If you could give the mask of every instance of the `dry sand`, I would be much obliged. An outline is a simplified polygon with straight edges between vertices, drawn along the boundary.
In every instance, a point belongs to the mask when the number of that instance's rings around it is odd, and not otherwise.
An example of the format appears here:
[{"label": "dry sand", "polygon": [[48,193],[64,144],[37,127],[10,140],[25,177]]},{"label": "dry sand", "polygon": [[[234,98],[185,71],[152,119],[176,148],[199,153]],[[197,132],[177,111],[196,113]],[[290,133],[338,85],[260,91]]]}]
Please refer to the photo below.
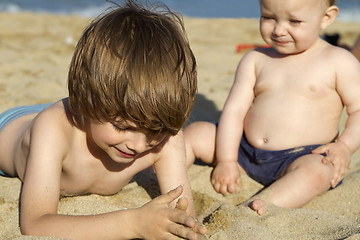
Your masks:
[{"label": "dry sand", "polygon": [[[214,191],[210,183],[211,167],[196,164],[188,170],[199,219],[209,228],[205,239],[349,239],[360,239],[360,156],[358,151],[353,158],[349,173],[345,178],[341,186],[315,199],[302,209],[289,210],[270,205],[270,213],[260,218],[244,205],[237,206],[263,187],[247,177],[243,176],[244,188],[236,194],[224,197]],[[1,13],[0,21],[0,112],[16,105],[42,103],[54,101],[66,96],[67,71],[74,46],[84,28],[91,20],[74,16],[37,15],[29,13],[13,14]],[[236,53],[236,44],[264,44],[259,34],[257,20],[247,19],[206,19],[184,18],[190,42],[198,61],[199,93],[195,108],[189,121],[205,120],[212,121],[217,120],[231,85],[237,64],[244,52]],[[154,175],[139,174],[135,180],[114,196],[102,196],[94,195],[66,198],[61,199],[59,206],[59,213],[68,214],[93,214],[141,206],[159,193]],[[19,195],[21,184],[18,179],[0,177],[0,239],[38,239],[34,237],[21,236],[18,225],[18,215]],[[346,23],[336,22],[327,31],[331,33],[337,32],[341,34],[341,44],[352,45],[360,31],[360,23]]]}]

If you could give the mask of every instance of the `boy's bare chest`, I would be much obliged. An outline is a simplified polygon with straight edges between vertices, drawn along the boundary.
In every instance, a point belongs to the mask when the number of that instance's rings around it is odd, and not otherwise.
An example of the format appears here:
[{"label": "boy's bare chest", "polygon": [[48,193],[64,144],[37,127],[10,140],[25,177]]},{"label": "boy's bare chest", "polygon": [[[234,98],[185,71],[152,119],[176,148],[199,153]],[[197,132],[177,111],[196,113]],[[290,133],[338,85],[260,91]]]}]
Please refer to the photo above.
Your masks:
[{"label": "boy's bare chest", "polygon": [[86,158],[68,159],[68,162],[64,161],[61,177],[61,193],[65,195],[80,195],[89,193],[93,193],[103,195],[111,195],[120,191],[124,186],[128,184],[136,173],[146,168],[147,164],[143,165],[140,164],[124,165],[119,164],[109,165],[95,158],[90,157]]}]

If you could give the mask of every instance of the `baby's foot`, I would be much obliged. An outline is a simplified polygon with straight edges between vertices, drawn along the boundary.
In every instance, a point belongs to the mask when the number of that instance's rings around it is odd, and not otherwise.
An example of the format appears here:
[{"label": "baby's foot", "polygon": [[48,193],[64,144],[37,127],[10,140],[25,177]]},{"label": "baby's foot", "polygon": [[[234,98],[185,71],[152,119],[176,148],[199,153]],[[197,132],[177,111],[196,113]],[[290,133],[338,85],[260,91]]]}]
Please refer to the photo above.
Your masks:
[{"label": "baby's foot", "polygon": [[267,209],[265,201],[264,201],[260,199],[255,199],[257,200],[252,201],[249,206],[250,208],[256,212],[260,216],[264,215],[267,211]]}]

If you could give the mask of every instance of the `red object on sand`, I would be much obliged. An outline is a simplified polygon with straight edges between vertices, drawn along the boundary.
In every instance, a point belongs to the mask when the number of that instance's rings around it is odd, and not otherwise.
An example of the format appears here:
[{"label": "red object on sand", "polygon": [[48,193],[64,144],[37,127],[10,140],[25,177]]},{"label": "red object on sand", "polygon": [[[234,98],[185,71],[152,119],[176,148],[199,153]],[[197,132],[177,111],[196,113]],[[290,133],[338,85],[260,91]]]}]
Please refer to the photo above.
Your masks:
[{"label": "red object on sand", "polygon": [[268,48],[272,46],[268,45],[263,45],[247,44],[237,44],[236,48],[236,52],[239,53],[243,51],[247,51],[257,48],[261,47],[262,48]]}]

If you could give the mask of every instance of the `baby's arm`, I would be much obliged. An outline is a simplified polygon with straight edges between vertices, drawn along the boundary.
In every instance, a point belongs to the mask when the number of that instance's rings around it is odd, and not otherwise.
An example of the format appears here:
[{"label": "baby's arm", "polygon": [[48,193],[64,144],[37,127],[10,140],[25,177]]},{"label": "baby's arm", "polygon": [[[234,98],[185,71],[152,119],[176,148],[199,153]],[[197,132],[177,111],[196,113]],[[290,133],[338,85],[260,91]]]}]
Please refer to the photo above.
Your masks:
[{"label": "baby's arm", "polygon": [[74,216],[57,214],[61,183],[60,179],[62,168],[62,160],[68,148],[68,142],[66,137],[61,129],[54,129],[54,127],[48,127],[50,118],[42,116],[35,122],[32,130],[31,143],[31,147],[21,197],[20,226],[22,234],[60,237],[74,239],[132,239],[136,238],[157,239],[175,239],[175,235],[190,239],[197,239],[196,231],[205,231],[196,225],[194,219],[186,214],[187,202],[183,199],[178,200],[178,206],[170,209],[169,204],[177,200],[182,193],[182,187],[178,188],[153,200],[141,207],[136,209],[121,210],[97,215],[87,216]]},{"label": "baby's arm", "polygon": [[237,161],[238,157],[238,149],[244,129],[244,119],[254,99],[254,93],[253,91],[256,79],[254,59],[257,53],[253,51],[243,57],[238,66],[234,82],[223,110],[219,122],[216,138],[216,165],[212,177],[212,183],[216,191],[225,194],[228,192],[232,193],[236,191],[236,185],[240,185],[240,167]]},{"label": "baby's arm", "polygon": [[[187,174],[186,159],[185,144],[182,130],[176,136],[170,137],[164,145],[159,153],[155,162],[154,166],[158,180],[161,192],[163,194],[174,188],[178,186],[182,186],[183,190],[182,198],[181,202],[187,201],[186,202],[187,207],[186,211],[189,216],[193,217],[193,222],[191,227],[193,228],[195,232],[203,234],[206,232],[206,229],[199,224],[195,219],[195,209],[194,205],[190,186]],[[169,204],[170,208],[174,208],[179,205],[175,200]]]},{"label": "baby's arm", "polygon": [[315,150],[314,153],[327,153],[323,160],[324,163],[331,163],[334,167],[334,173],[333,180],[330,185],[334,187],[339,183],[344,176],[349,166],[351,155],[360,147],[360,70],[360,63],[348,51],[343,50],[338,52],[334,58],[340,60],[335,63],[336,69],[336,77],[337,75],[336,89],[342,101],[346,107],[348,118],[344,130],[340,135],[335,143],[330,143]]},{"label": "baby's arm", "polygon": [[[166,143],[158,154],[158,158],[154,165],[160,188],[161,192],[164,193],[180,185],[183,187],[183,193],[181,197],[185,198],[187,200],[188,204],[187,212],[190,216],[195,217],[195,209],[192,196],[190,185],[187,174],[186,159],[185,145],[184,140],[183,131],[180,131],[176,136],[170,137]],[[170,205],[171,207],[175,207],[177,201],[173,201]]]}]

